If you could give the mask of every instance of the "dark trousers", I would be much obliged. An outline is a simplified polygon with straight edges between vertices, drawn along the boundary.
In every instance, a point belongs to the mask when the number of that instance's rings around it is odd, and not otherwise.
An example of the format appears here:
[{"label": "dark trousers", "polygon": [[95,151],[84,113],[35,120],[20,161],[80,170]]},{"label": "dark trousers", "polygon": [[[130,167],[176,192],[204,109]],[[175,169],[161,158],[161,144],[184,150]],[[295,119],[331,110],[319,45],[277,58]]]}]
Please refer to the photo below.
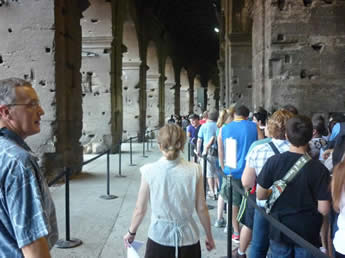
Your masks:
[{"label": "dark trousers", "polygon": [[[164,246],[157,243],[148,238],[147,244],[146,245],[146,249],[145,258],[175,258],[175,247],[169,246]],[[178,248],[178,258],[201,258],[201,253],[200,242],[197,243],[193,245],[185,246],[183,246]]]}]

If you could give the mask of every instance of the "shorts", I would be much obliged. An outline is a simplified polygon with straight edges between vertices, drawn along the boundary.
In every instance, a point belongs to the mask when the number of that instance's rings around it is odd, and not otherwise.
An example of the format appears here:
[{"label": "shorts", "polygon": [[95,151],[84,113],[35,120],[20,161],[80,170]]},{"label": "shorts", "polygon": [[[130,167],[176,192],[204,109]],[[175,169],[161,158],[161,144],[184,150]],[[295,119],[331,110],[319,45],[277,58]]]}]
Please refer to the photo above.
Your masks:
[{"label": "shorts", "polygon": [[[217,157],[209,155],[207,155],[206,175],[206,178],[218,178],[217,169],[218,171],[217,162]],[[201,165],[203,168],[204,161],[203,163],[203,158],[199,160],[201,160]]]},{"label": "shorts", "polygon": [[[231,186],[232,196],[232,205],[237,207],[241,207],[240,206],[242,199],[242,195],[238,192],[232,187]],[[224,200],[227,200],[228,190],[228,178],[223,178],[223,181],[221,189],[221,195]],[[232,178],[232,184],[236,185],[241,189],[243,190],[241,179],[236,179]]]},{"label": "shorts", "polygon": [[[148,238],[148,240],[146,246],[145,258],[175,258],[175,247],[171,246],[164,246],[159,244]],[[201,258],[201,252],[200,241],[195,244],[186,246],[178,247],[178,250],[179,258]]]}]

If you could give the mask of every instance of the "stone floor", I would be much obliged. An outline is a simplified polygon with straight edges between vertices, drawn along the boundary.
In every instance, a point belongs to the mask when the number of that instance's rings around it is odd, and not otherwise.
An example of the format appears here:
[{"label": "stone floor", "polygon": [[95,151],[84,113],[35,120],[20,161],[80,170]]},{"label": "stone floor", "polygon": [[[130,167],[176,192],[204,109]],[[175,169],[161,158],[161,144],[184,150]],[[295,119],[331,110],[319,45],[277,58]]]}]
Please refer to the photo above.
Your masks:
[{"label": "stone floor", "polygon": [[[133,144],[133,162],[137,166],[129,166],[129,144],[123,144],[122,167],[122,172],[123,178],[118,176],[118,162],[119,160],[118,155],[111,155],[110,160],[110,193],[119,197],[117,199],[107,200],[101,199],[100,196],[106,194],[106,156],[103,156],[95,161],[83,167],[83,173],[73,178],[70,184],[70,238],[76,238],[82,240],[82,245],[68,249],[52,248],[52,257],[84,257],[122,258],[127,256],[123,243],[122,237],[127,231],[135,205],[140,181],[139,167],[149,162],[157,160],[161,155],[156,144],[150,145],[149,152],[145,152],[148,157],[143,157],[142,150],[142,144],[136,144]],[[216,249],[210,252],[205,249],[204,240],[205,235],[199,223],[201,235],[202,258],[226,257],[227,251],[227,246],[226,235],[223,230],[212,226],[212,230],[216,245]],[[57,185],[50,188],[56,205],[60,236],[61,240],[66,238],[65,227],[65,189],[64,185]],[[137,233],[136,240],[146,241],[148,228],[150,219],[150,213],[148,212],[141,225]],[[213,225],[216,218],[216,209],[210,209],[211,223]],[[216,207],[216,201],[211,200],[207,200],[209,205]],[[142,258],[145,251],[145,247],[141,247],[140,254]],[[83,158],[87,160],[93,157],[93,155],[87,155]],[[185,152],[184,157],[187,159]]]}]

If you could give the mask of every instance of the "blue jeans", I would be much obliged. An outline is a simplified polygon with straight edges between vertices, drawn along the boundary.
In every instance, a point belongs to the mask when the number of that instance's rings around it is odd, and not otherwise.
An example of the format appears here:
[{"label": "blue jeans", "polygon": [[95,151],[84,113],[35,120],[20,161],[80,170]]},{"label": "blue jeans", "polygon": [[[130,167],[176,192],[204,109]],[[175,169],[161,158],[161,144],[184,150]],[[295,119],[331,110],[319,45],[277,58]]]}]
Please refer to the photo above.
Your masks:
[{"label": "blue jeans", "polygon": [[268,257],[277,258],[313,258],[313,256],[307,249],[299,247],[300,246],[294,245],[296,246],[287,245],[271,240],[270,241],[270,251],[271,255]]},{"label": "blue jeans", "polygon": [[252,236],[252,240],[249,255],[250,258],[266,258],[266,256],[269,246],[269,222],[262,216],[260,212],[255,209],[254,218],[254,222]]}]

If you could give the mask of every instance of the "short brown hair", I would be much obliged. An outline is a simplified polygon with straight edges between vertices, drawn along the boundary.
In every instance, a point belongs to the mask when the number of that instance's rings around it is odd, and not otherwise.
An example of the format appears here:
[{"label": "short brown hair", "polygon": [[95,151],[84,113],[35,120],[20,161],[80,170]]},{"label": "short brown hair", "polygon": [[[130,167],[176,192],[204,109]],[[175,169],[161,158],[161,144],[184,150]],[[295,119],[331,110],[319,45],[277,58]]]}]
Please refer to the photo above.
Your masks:
[{"label": "short brown hair", "polygon": [[286,139],[285,135],[286,131],[286,124],[288,120],[294,116],[294,114],[289,111],[285,109],[281,109],[277,111],[273,113],[273,114],[269,119],[267,125],[270,138],[271,137],[277,139],[285,140]]},{"label": "short brown hair", "polygon": [[181,150],[183,150],[186,140],[186,135],[182,128],[179,126],[175,124],[166,124],[166,125],[162,127],[159,131],[158,136],[158,143],[160,146],[161,150],[165,152],[167,154],[166,157],[169,160],[175,160],[178,156]]}]

